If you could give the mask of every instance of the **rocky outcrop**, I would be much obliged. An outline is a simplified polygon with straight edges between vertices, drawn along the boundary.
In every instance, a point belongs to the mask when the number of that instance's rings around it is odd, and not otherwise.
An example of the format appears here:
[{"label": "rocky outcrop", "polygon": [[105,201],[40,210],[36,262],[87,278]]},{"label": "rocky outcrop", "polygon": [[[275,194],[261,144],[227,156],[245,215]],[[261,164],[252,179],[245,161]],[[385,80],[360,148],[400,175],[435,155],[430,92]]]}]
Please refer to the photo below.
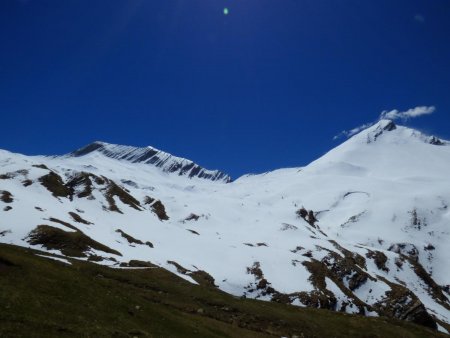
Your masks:
[{"label": "rocky outcrop", "polygon": [[105,252],[111,254],[121,256],[119,252],[108,247],[92,239],[79,230],[69,232],[47,225],[39,225],[27,236],[27,242],[32,245],[41,245],[49,250],[60,250],[63,255],[74,257],[89,257],[92,255],[89,251],[93,249]]},{"label": "rocky outcrop", "polygon": [[386,292],[386,294],[384,298],[373,306],[376,311],[381,315],[402,320],[410,321],[414,323],[436,329],[437,327],[435,320],[430,316],[425,307],[413,293],[405,287],[401,285],[392,283],[385,279],[378,277],[390,286],[391,290]]}]

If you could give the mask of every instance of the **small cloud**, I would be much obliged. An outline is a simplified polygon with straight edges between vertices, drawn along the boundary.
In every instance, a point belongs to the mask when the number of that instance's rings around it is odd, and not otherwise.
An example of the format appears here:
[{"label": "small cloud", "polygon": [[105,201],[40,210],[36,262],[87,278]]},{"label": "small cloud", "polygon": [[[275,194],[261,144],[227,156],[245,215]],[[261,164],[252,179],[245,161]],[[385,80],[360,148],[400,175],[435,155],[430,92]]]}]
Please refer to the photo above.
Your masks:
[{"label": "small cloud", "polygon": [[413,108],[406,111],[399,111],[396,109],[389,111],[383,111],[380,116],[380,119],[389,119],[394,120],[398,119],[407,120],[413,118],[419,117],[423,115],[427,115],[431,114],[435,111],[435,107],[433,106],[419,106],[414,108]]},{"label": "small cloud", "polygon": [[350,130],[345,130],[333,137],[333,140],[336,140],[342,137],[350,138],[351,137],[359,133],[359,132],[372,126],[375,123],[366,123]]},{"label": "small cloud", "polygon": [[[432,114],[436,109],[434,106],[417,106],[419,107],[412,108],[406,111],[400,111],[396,109],[389,111],[383,111],[377,121],[384,119],[396,120],[399,119],[406,121],[412,118],[420,117],[420,116]],[[349,138],[368,128],[372,126],[378,122],[372,122],[370,123],[366,123],[359,126],[350,130],[345,130],[341,132],[337,135],[333,137],[333,141],[342,138],[342,137]]]},{"label": "small cloud", "polygon": [[416,14],[414,17],[414,20],[419,23],[421,24],[425,23],[425,18],[424,16],[420,14]]}]

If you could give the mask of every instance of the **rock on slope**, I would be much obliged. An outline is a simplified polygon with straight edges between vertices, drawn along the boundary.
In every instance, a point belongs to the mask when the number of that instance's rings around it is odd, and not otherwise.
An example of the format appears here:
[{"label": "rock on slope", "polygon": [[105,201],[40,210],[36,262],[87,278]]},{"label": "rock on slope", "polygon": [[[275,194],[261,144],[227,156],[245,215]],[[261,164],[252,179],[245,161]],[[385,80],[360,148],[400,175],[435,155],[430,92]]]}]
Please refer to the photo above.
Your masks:
[{"label": "rock on slope", "polygon": [[283,169],[260,175],[244,176],[231,183],[225,174],[200,169],[198,176],[185,169],[188,162],[149,148],[137,148],[96,143],[63,157],[31,157],[0,151],[0,241],[23,246],[31,246],[112,266],[138,265],[147,262],[161,266],[194,283],[198,278],[227,292],[235,295],[372,316],[382,315],[411,321],[443,331],[450,330],[449,271],[450,182],[448,175],[450,148],[447,142],[383,120],[339,146],[304,168]]}]

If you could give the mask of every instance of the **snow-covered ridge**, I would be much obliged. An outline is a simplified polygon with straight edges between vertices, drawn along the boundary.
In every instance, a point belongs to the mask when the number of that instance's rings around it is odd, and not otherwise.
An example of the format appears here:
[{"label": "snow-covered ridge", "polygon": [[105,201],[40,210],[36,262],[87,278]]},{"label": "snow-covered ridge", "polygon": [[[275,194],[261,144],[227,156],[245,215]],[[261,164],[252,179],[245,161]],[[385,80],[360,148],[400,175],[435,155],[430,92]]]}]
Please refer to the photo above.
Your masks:
[{"label": "snow-covered ridge", "polygon": [[416,177],[428,177],[428,179],[448,179],[448,170],[450,151],[450,142],[431,136],[426,135],[416,130],[395,124],[389,120],[381,120],[376,124],[359,133],[330,151],[320,158],[308,165],[305,171],[326,174],[337,174],[376,178],[405,179]]},{"label": "snow-covered ridge", "polygon": [[[441,146],[450,144],[448,141],[442,140],[435,136],[426,135],[419,131],[409,128],[403,126],[399,126],[395,124],[392,120],[384,120],[380,120],[380,121],[372,126],[364,130],[353,138],[355,140],[362,140],[367,143],[376,142],[380,137],[384,137],[384,135],[389,134],[398,140],[402,138],[404,142],[408,139],[414,139],[417,141],[433,145],[437,145]],[[391,138],[390,142],[394,141]]]},{"label": "snow-covered ridge", "polygon": [[132,163],[141,163],[150,164],[162,169],[162,171],[170,173],[175,173],[181,176],[186,176],[190,178],[194,177],[201,178],[213,181],[222,181],[227,183],[231,181],[230,176],[218,170],[209,170],[202,167],[190,160],[183,158],[174,156],[166,152],[162,151],[150,146],[146,147],[136,147],[123,145],[111,144],[97,141],[64,156],[69,157],[80,157],[89,155],[100,154],[113,159],[128,161]]}]

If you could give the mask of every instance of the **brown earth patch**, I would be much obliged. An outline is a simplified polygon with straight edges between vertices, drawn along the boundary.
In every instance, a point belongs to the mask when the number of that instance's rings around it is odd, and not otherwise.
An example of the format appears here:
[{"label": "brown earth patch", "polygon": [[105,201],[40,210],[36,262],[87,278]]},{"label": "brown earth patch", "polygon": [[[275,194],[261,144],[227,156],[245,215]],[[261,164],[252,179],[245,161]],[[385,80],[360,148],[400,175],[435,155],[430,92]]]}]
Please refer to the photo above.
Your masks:
[{"label": "brown earth patch", "polygon": [[31,245],[41,245],[49,250],[60,250],[65,256],[84,257],[88,256],[88,252],[91,248],[100,251],[121,256],[119,252],[108,247],[90,238],[80,231],[69,232],[47,225],[39,225],[28,235],[27,240]]}]

